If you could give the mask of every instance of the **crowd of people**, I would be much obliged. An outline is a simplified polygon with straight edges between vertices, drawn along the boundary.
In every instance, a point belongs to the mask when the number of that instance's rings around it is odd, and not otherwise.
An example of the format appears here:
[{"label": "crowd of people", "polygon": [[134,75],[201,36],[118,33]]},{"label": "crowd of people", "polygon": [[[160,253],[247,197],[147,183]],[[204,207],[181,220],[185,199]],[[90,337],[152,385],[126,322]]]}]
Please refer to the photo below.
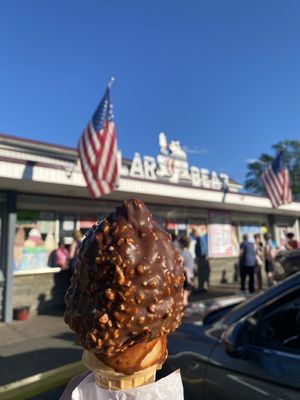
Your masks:
[{"label": "crowd of people", "polygon": [[240,245],[239,264],[240,272],[241,292],[245,294],[246,288],[246,281],[248,278],[248,287],[249,293],[262,290],[262,271],[265,270],[268,287],[272,286],[273,282],[275,266],[275,258],[278,252],[282,250],[287,250],[287,251],[299,248],[298,242],[294,238],[294,234],[290,232],[286,234],[286,239],[281,249],[279,248],[274,241],[270,233],[265,233],[263,236],[263,241],[260,234],[254,234],[254,242],[249,240],[249,236],[246,234],[243,235],[243,240]]},{"label": "crowd of people", "polygon": [[[240,289],[242,293],[246,293],[246,282],[248,279],[248,289],[249,293],[262,290],[263,276],[263,270],[265,270],[268,288],[273,285],[273,281],[276,255],[282,249],[277,246],[270,233],[265,233],[262,240],[261,234],[254,234],[254,241],[250,241],[247,234],[243,234],[243,240],[240,245],[239,261],[240,283]],[[200,293],[207,291],[209,284],[210,267],[209,267],[207,238],[200,235],[197,229],[193,229],[189,237],[172,235],[174,245],[178,250],[182,258],[184,272],[185,276],[184,295],[184,305],[187,306],[189,301],[189,297],[195,285],[195,275],[197,275],[197,289]],[[82,237],[81,231],[77,230],[73,232],[73,239],[70,246],[66,246],[63,237],[59,241],[58,246],[49,256],[48,265],[51,267],[59,267],[63,270],[68,270],[72,273],[76,263],[77,253]],[[298,242],[294,238],[294,234],[290,232],[286,234],[286,239],[283,246],[285,250],[292,250],[300,247]]]},{"label": "crowd of people", "polygon": [[[246,281],[249,293],[253,293],[256,291],[261,291],[263,287],[263,273],[265,270],[267,286],[271,287],[274,281],[275,257],[280,250],[291,250],[299,248],[299,243],[295,240],[293,232],[286,233],[286,239],[284,243],[281,247],[277,246],[270,233],[260,234],[254,234],[254,240],[250,240],[247,234],[243,235],[243,240],[240,245],[239,262],[240,288],[242,293],[246,293]],[[177,237],[173,235],[173,243],[178,250],[182,258],[184,271],[186,279],[185,283],[184,304],[187,307],[190,294],[195,286],[195,278],[197,274],[197,289],[200,293],[207,291],[209,284],[210,266],[209,268],[207,237],[201,236],[194,228],[189,237],[185,236]]]}]

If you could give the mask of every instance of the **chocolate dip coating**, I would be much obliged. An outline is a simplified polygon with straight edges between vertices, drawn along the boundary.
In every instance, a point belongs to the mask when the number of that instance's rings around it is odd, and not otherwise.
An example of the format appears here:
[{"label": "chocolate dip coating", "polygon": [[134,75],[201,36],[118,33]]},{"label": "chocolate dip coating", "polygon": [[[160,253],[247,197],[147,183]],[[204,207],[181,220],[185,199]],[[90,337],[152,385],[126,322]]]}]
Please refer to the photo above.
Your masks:
[{"label": "chocolate dip coating", "polygon": [[171,236],[154,222],[150,213],[142,201],[135,199],[126,201],[105,219],[92,227],[83,241],[79,251],[77,263],[71,283],[66,295],[66,304],[65,321],[75,333],[82,346],[100,356],[112,357],[137,343],[146,342],[172,332],[179,326],[183,313],[183,285],[184,279],[180,256],[172,243]]}]

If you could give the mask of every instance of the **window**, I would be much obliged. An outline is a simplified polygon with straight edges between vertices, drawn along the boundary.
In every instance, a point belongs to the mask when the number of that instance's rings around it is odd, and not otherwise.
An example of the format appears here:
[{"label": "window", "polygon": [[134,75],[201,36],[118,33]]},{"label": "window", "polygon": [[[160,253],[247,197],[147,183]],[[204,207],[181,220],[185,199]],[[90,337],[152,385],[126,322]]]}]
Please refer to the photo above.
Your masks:
[{"label": "window", "polygon": [[246,320],[244,334],[245,339],[249,344],[261,347],[280,350],[280,351],[295,352],[300,353],[300,290],[296,290],[267,306],[265,308],[251,316]]},{"label": "window", "polygon": [[50,212],[43,212],[27,210],[19,210],[17,213],[17,221],[14,248],[14,261],[13,270],[18,271],[36,269],[47,267],[48,257],[52,250],[56,248],[55,229],[55,214]]}]

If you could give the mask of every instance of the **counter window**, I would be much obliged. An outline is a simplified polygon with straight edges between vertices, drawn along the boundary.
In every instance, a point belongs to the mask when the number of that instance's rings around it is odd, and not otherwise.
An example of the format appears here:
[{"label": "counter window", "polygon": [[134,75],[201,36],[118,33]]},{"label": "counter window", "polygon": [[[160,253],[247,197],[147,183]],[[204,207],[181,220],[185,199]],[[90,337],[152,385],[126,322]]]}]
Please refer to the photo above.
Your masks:
[{"label": "counter window", "polygon": [[17,220],[14,249],[14,261],[13,270],[16,271],[46,268],[47,266],[49,254],[56,248],[55,229],[55,214],[47,212],[27,211],[17,211]]}]

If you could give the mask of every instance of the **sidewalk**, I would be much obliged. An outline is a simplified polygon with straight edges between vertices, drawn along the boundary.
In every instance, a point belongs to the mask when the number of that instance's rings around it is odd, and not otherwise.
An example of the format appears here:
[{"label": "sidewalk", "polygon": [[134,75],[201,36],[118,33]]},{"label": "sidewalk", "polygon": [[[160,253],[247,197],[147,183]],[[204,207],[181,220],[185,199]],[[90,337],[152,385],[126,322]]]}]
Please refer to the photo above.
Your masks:
[{"label": "sidewalk", "polygon": [[63,320],[62,315],[53,316],[47,315],[32,316],[26,321],[14,321],[9,324],[0,323],[0,386],[39,373],[50,370],[65,364],[80,360],[82,351],[80,346],[75,343],[75,337]]},{"label": "sidewalk", "polygon": [[[76,362],[80,362],[82,353],[81,347],[76,344],[75,337],[63,320],[63,311],[58,315],[44,315],[32,316],[26,321],[14,321],[8,324],[0,323],[0,387],[25,378]],[[208,290],[208,292],[199,294],[192,294],[191,299],[192,302],[210,302],[214,298],[229,296],[238,293],[238,289],[237,285],[228,285],[213,287]],[[34,397],[34,399],[45,399],[49,397]]]},{"label": "sidewalk", "polygon": [[227,284],[222,284],[213,286],[208,289],[207,292],[200,293],[196,291],[192,293],[189,300],[192,302],[205,301],[209,299],[217,298],[218,297],[231,296],[237,294],[239,294],[240,290],[239,287],[240,289],[239,283],[229,283]]}]

